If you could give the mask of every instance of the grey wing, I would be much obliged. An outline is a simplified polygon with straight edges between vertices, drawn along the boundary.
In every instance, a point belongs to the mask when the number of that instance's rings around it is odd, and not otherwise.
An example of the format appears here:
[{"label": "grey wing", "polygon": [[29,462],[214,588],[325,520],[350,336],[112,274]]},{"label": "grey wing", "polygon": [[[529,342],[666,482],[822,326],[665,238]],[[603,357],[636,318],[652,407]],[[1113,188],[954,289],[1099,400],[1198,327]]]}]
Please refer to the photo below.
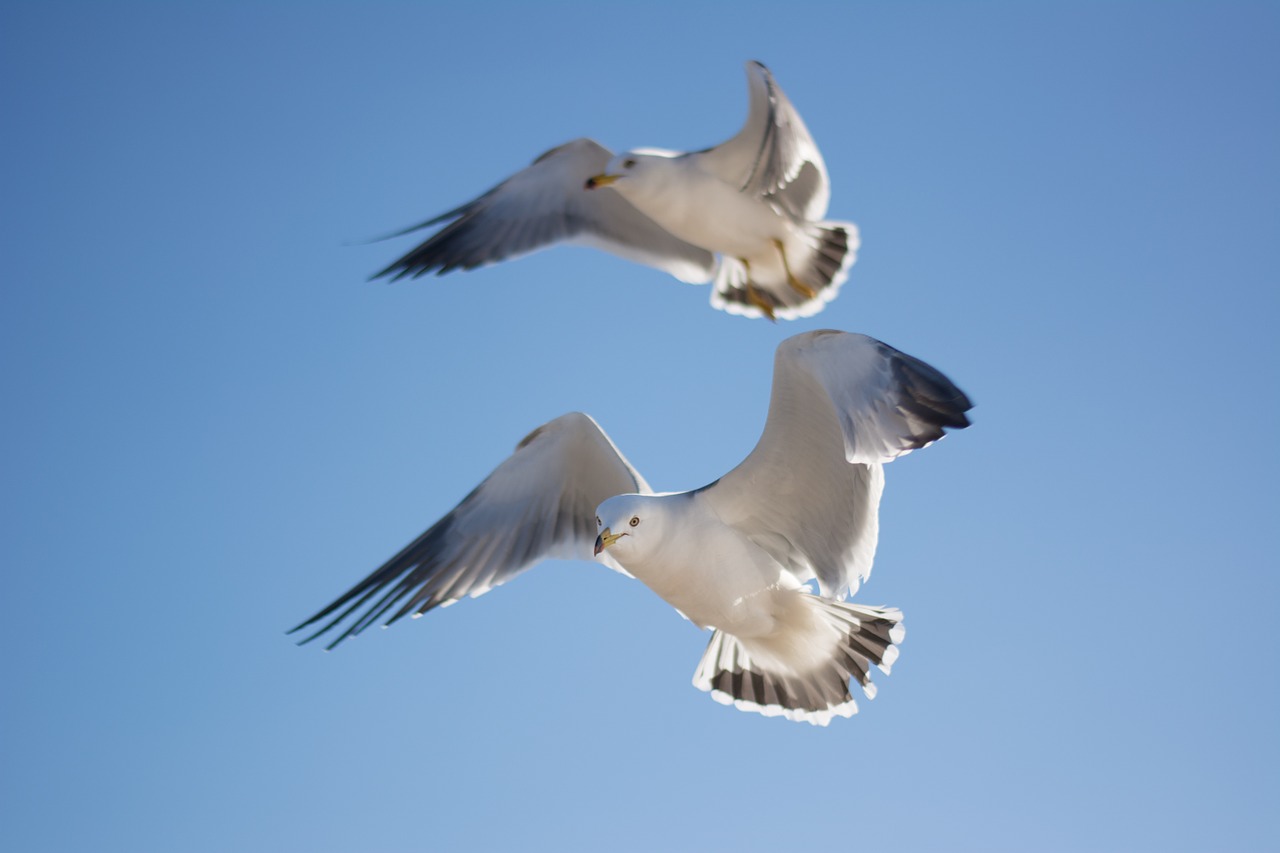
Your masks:
[{"label": "grey wing", "polygon": [[710,501],[719,515],[769,552],[802,579],[816,578],[823,596],[841,598],[869,576],[878,538],[878,505],[883,486],[882,464],[943,437],[945,430],[966,428],[972,403],[948,378],[927,364],[868,336],[821,329],[786,339],[777,350],[770,408],[764,432],[755,449],[738,467],[699,494],[700,499]]},{"label": "grey wing", "polygon": [[585,180],[603,172],[612,152],[592,140],[581,137],[544,153],[530,165],[474,200],[398,234],[445,223],[441,229],[372,278],[391,276],[393,280],[434,272],[439,275],[458,269],[466,270],[512,258],[561,242],[580,242],[665,271],[686,282],[701,283],[709,280],[717,264],[713,255],[674,236],[639,211],[613,189],[585,190]]},{"label": "grey wing", "polygon": [[749,113],[744,125],[737,135],[719,146],[694,154],[705,168],[746,193],[769,198],[793,215],[809,221],[821,220],[826,215],[830,194],[829,181],[824,161],[801,117],[763,64],[753,61],[746,64],[749,87]]},{"label": "grey wing", "polygon": [[409,613],[416,615],[465,597],[477,597],[545,558],[591,558],[596,531],[594,516],[598,504],[617,494],[652,491],[591,417],[572,412],[543,425],[521,441],[514,453],[453,509],[407,547],[335,601],[290,631],[295,632],[324,621],[323,625],[300,642],[305,643],[338,628],[328,649],[385,617],[387,626]]}]

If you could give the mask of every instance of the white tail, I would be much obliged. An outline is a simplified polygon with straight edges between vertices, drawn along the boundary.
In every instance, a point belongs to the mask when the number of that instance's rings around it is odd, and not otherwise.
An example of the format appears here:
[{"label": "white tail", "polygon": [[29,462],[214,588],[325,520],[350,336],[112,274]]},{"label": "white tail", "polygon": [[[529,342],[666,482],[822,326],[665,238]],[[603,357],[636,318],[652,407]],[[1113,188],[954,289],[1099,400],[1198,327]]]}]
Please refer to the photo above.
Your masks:
[{"label": "white tail", "polygon": [[713,305],[730,313],[748,316],[766,316],[789,319],[812,316],[822,310],[838,293],[856,256],[860,243],[858,228],[849,222],[823,221],[809,224],[787,239],[784,248],[790,272],[801,285],[799,289],[789,282],[781,261],[764,269],[746,268],[735,258],[723,257],[714,282]]},{"label": "white tail", "polygon": [[877,693],[869,674],[873,664],[888,675],[905,634],[900,610],[835,602],[805,592],[786,597],[791,603],[781,618],[786,628],[764,637],[739,638],[716,629],[693,678],[694,687],[711,693],[714,700],[746,710],[826,726],[834,716],[850,717],[858,710],[849,688],[851,680],[856,680],[869,700]]}]

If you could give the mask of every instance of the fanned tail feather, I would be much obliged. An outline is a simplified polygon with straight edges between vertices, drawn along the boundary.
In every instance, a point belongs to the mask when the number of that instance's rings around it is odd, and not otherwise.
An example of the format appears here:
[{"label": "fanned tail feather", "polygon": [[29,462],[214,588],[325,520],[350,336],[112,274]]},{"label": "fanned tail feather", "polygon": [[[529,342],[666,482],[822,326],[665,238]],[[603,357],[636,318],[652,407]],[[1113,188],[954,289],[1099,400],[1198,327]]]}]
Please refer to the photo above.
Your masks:
[{"label": "fanned tail feather", "polygon": [[791,273],[814,294],[810,296],[788,284],[784,275],[772,276],[766,281],[756,280],[737,259],[723,257],[714,281],[712,305],[733,314],[752,317],[767,316],[780,319],[793,319],[811,316],[819,312],[837,296],[857,255],[860,239],[857,227],[849,222],[825,221],[812,223],[784,244]]},{"label": "fanned tail feather", "polygon": [[869,672],[873,666],[888,674],[898,655],[897,646],[905,636],[900,610],[836,602],[806,593],[798,596],[799,605],[810,610],[808,625],[789,625],[784,637],[739,638],[716,629],[693,678],[694,687],[711,693],[713,700],[745,710],[825,726],[836,716],[849,717],[857,712],[857,704],[850,691],[851,681],[857,681],[868,700],[877,694]]}]

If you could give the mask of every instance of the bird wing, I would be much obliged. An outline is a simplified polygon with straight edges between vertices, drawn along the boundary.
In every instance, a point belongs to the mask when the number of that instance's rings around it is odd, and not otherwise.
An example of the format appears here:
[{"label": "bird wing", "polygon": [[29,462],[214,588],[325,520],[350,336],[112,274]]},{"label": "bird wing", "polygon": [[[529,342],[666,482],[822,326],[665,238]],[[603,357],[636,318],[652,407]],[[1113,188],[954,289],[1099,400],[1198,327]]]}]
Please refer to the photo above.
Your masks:
[{"label": "bird wing", "polygon": [[507,581],[543,558],[591,559],[596,532],[595,508],[607,498],[626,492],[652,493],[647,484],[590,416],[571,412],[538,428],[521,441],[514,452],[452,510],[408,546],[328,606],[293,629],[291,633],[333,617],[301,642],[308,642],[333,629],[363,608],[329,645],[329,649],[389,614],[387,625],[412,612],[417,615],[467,596],[474,598]]},{"label": "bird wing", "polygon": [[700,166],[745,193],[769,198],[793,215],[809,221],[821,220],[826,215],[830,194],[829,180],[823,158],[800,116],[764,65],[751,60],[746,66],[749,85],[749,111],[745,124],[737,135],[718,146],[696,153]]},{"label": "bird wing", "polygon": [[444,227],[373,277],[391,276],[393,280],[435,271],[438,275],[457,269],[466,270],[512,258],[561,242],[575,242],[593,246],[637,262],[659,268],[690,284],[709,281],[717,265],[713,254],[677,238],[635,208],[612,188],[584,189],[587,179],[603,172],[612,154],[608,149],[589,139],[580,138],[543,153],[527,168],[515,174],[471,202],[391,236],[396,236],[446,222]]},{"label": "bird wing", "polygon": [[883,484],[882,464],[943,437],[945,428],[966,428],[971,402],[948,378],[927,364],[868,336],[821,329],[789,338],[777,349],[772,394],[765,430],[756,447],[740,465],[698,494],[720,517],[771,554],[803,580],[815,577],[824,596],[840,599],[869,576],[878,534],[878,505]]}]

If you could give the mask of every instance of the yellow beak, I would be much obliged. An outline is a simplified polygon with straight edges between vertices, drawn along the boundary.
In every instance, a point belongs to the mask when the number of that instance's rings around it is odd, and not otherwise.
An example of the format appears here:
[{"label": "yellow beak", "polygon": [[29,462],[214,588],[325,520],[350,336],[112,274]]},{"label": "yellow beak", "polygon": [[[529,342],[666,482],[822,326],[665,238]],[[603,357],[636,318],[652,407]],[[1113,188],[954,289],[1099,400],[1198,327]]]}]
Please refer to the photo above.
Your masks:
[{"label": "yellow beak", "polygon": [[613,544],[625,534],[612,534],[610,528],[605,528],[596,539],[594,549],[594,555],[598,555]]},{"label": "yellow beak", "polygon": [[600,174],[587,179],[584,186],[585,189],[589,190],[610,185],[618,180],[622,176],[618,175]]}]

